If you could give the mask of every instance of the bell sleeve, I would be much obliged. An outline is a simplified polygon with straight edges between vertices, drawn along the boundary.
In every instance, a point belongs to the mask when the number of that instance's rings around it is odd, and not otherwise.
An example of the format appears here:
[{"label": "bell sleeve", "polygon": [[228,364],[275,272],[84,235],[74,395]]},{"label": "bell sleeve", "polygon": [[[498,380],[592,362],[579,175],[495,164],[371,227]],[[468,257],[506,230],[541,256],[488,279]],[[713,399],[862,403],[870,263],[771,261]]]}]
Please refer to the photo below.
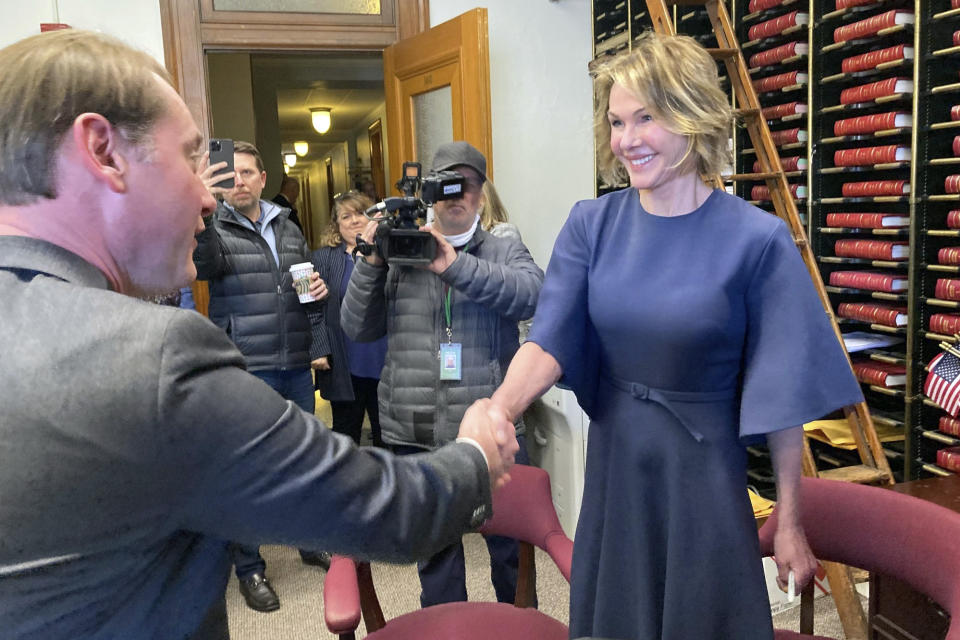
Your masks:
[{"label": "bell sleeve", "polygon": [[750,279],[746,293],[747,323],[744,351],[739,435],[743,438],[797,426],[822,417],[839,408],[861,402],[863,397],[841,345],[835,335],[803,261],[784,223],[780,220],[768,239]]},{"label": "bell sleeve", "polygon": [[589,316],[588,296],[590,272],[595,236],[588,227],[590,209],[582,202],[575,205],[557,238],[547,270],[528,340],[535,343],[557,360],[562,371],[559,384],[573,390],[581,407],[592,418],[594,414],[599,371],[600,343]]}]

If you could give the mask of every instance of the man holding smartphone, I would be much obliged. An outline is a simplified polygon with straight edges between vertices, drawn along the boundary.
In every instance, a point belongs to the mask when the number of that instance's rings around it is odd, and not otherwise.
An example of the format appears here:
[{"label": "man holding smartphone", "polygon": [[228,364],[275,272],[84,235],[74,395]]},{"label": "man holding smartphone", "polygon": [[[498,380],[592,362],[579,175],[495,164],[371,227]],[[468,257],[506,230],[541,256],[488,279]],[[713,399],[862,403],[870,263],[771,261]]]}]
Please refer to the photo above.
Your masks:
[{"label": "man holding smartphone", "polygon": [[[224,197],[212,215],[204,218],[205,228],[198,236],[194,257],[199,279],[208,281],[210,292],[209,316],[212,321],[223,329],[243,354],[249,371],[306,412],[314,413],[314,387],[311,372],[330,351],[323,328],[321,300],[327,295],[325,283],[314,272],[310,292],[317,302],[300,304],[289,269],[293,265],[310,261],[310,253],[302,232],[289,218],[290,210],[260,198],[267,179],[259,151],[249,142],[212,140],[211,144],[233,149],[233,172],[220,173],[226,162],[210,165],[203,174],[211,193]],[[251,608],[258,611],[274,611],[281,605],[265,574],[266,566],[257,546],[234,543],[230,548],[242,595]],[[329,556],[323,553],[300,550],[305,563],[329,567]],[[233,187],[220,187],[233,175]]]}]

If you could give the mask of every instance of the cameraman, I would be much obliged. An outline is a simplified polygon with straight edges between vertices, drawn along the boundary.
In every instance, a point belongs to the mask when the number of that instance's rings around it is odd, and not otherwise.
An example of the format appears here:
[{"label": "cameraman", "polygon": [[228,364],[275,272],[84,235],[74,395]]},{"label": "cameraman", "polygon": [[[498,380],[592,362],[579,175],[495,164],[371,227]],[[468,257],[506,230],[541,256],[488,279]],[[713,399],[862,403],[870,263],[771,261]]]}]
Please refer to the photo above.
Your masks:
[{"label": "cameraman", "polygon": [[[436,242],[436,259],[422,267],[387,265],[376,253],[357,262],[341,306],[341,326],[351,339],[363,342],[388,336],[388,347],[379,389],[380,420],[383,440],[398,454],[419,453],[455,440],[459,423],[472,401],[489,396],[499,384],[518,346],[517,322],[533,316],[544,274],[518,240],[494,237],[479,227],[479,213],[483,205],[482,185],[486,179],[486,159],[477,149],[463,141],[442,145],[434,156],[432,170],[455,170],[467,179],[461,199],[439,200],[434,205],[435,220],[429,230]],[[422,589],[421,605],[425,607],[445,602],[467,600],[463,547],[459,541],[418,565]],[[499,602],[514,602],[518,561],[516,541],[488,536],[492,579]],[[527,462],[522,423],[517,425],[518,463]],[[369,222],[362,238],[372,244],[378,223]]]}]

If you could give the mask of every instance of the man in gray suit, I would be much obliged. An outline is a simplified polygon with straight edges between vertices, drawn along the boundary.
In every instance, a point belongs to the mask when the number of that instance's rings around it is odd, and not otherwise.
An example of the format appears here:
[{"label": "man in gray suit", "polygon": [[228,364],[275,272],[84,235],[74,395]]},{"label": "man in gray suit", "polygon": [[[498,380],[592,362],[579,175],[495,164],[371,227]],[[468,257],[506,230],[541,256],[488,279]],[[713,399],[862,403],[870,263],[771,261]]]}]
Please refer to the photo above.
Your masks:
[{"label": "man in gray suit", "polygon": [[5,638],[227,638],[224,592],[230,565],[224,540],[281,543],[397,562],[424,557],[451,542],[489,513],[491,487],[503,483],[517,447],[513,432],[493,430],[484,403],[471,407],[458,441],[429,454],[399,459],[376,449],[359,450],[243,370],[243,358],[223,332],[197,313],[146,303],[133,297],[174,290],[194,279],[194,237],[216,204],[203,184],[204,141],[182,99],[172,90],[164,70],[149,56],[99,34],[68,30],[33,36],[0,51],[0,328],[0,619]]}]

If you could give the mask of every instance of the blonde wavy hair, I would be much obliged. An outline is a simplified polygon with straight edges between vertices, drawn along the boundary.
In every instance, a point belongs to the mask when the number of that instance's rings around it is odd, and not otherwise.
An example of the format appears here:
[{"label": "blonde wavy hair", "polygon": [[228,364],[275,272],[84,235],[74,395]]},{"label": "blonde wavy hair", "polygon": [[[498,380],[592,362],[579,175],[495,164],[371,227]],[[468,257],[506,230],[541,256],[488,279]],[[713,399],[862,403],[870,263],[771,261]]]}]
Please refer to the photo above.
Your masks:
[{"label": "blonde wavy hair", "polygon": [[498,224],[508,222],[509,218],[508,213],[491,181],[485,180],[482,187],[482,191],[484,198],[484,202],[480,214],[480,222],[481,226],[485,231],[489,231]]},{"label": "blonde wavy hair", "polygon": [[335,196],[333,208],[331,212],[331,218],[321,237],[321,246],[336,247],[345,242],[339,231],[339,216],[345,210],[356,210],[362,213],[374,204],[373,200],[364,193],[352,190]]},{"label": "blonde wavy hair", "polygon": [[643,103],[646,110],[667,130],[687,137],[689,147],[677,166],[683,165],[691,157],[695,159],[697,172],[704,177],[717,174],[731,163],[729,144],[734,117],[729,97],[721,88],[716,63],[703,47],[690,36],[670,36],[647,31],[635,41],[632,49],[601,64],[596,70],[594,124],[598,168],[602,178],[610,184],[617,184],[628,179],[627,173],[610,148],[610,124],[607,115],[610,91],[614,84],[619,84]]}]

